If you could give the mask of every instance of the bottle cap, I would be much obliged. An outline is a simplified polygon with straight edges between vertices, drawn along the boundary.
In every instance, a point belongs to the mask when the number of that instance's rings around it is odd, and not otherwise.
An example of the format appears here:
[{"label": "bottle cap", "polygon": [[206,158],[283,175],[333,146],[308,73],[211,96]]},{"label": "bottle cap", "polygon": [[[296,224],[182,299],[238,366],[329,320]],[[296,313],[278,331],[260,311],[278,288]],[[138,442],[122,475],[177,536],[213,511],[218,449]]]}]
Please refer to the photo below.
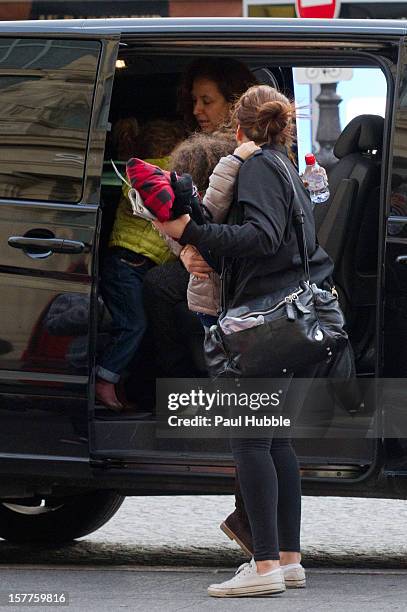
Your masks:
[{"label": "bottle cap", "polygon": [[316,159],[314,154],[310,153],[305,155],[305,159],[306,165],[313,165],[316,163]]}]

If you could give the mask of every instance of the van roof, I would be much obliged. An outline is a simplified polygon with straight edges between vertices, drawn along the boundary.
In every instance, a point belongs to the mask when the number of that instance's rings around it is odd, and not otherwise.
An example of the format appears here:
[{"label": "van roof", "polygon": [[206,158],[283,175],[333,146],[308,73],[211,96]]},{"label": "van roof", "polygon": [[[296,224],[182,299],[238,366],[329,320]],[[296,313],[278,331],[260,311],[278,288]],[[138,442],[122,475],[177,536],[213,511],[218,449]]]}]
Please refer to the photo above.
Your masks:
[{"label": "van roof", "polygon": [[233,18],[145,18],[50,20],[24,21],[6,21],[0,22],[0,33],[20,34],[29,33],[37,34],[41,33],[90,34],[100,33],[109,34],[132,33],[173,33],[182,26],[182,33],[201,33],[222,34],[243,33],[259,34],[268,32],[281,35],[286,33],[291,37],[296,34],[317,35],[329,35],[334,37],[365,36],[401,37],[407,35],[407,22],[402,20],[353,20],[341,19],[329,20],[315,19]]}]

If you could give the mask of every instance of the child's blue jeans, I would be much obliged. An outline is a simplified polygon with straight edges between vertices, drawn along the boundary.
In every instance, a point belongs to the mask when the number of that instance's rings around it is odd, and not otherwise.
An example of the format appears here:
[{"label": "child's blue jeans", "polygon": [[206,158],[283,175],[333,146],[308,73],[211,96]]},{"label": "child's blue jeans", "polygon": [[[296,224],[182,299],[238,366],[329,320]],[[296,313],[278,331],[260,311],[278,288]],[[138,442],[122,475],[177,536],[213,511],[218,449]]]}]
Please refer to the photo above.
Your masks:
[{"label": "child's blue jeans", "polygon": [[130,362],[138,349],[147,326],[146,316],[144,310],[142,292],[142,287],[145,274],[154,264],[151,260],[144,256],[128,250],[114,247],[107,252],[103,267],[101,281],[101,292],[105,303],[112,317],[111,341],[99,358],[96,372],[97,376],[111,383],[118,383],[121,374]]}]

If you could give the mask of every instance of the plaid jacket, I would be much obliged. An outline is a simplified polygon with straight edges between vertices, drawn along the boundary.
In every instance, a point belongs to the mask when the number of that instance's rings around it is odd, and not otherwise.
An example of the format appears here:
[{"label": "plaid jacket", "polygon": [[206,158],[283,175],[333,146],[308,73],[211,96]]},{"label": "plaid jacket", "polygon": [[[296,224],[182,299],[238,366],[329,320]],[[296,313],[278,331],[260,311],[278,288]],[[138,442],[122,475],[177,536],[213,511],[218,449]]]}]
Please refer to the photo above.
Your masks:
[{"label": "plaid jacket", "polygon": [[170,219],[172,207],[175,197],[173,190],[170,183],[170,173],[162,170],[156,166],[137,158],[131,158],[126,165],[126,171],[131,184],[140,194],[145,206],[156,216],[159,221],[166,221]]}]

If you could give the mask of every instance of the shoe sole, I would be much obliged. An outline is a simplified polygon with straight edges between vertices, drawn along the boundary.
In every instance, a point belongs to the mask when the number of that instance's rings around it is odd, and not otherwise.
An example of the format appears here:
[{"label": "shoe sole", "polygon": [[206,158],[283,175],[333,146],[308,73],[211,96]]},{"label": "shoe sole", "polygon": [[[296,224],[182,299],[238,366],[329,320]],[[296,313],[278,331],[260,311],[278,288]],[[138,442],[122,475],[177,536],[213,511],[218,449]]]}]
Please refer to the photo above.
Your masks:
[{"label": "shoe sole", "polygon": [[303,580],[285,580],[285,584],[286,588],[305,588],[306,586],[306,579],[301,579]]},{"label": "shoe sole", "polygon": [[239,597],[252,596],[273,595],[277,594],[282,593],[286,590],[284,584],[278,587],[270,588],[266,588],[263,584],[263,586],[244,587],[235,589],[227,592],[219,590],[213,589],[208,588],[208,594],[213,597]]},{"label": "shoe sole", "polygon": [[249,550],[244,544],[235,534],[232,530],[229,529],[225,522],[221,522],[220,528],[230,540],[235,541],[239,546],[245,553],[247,556],[252,557],[253,555],[252,551]]}]

